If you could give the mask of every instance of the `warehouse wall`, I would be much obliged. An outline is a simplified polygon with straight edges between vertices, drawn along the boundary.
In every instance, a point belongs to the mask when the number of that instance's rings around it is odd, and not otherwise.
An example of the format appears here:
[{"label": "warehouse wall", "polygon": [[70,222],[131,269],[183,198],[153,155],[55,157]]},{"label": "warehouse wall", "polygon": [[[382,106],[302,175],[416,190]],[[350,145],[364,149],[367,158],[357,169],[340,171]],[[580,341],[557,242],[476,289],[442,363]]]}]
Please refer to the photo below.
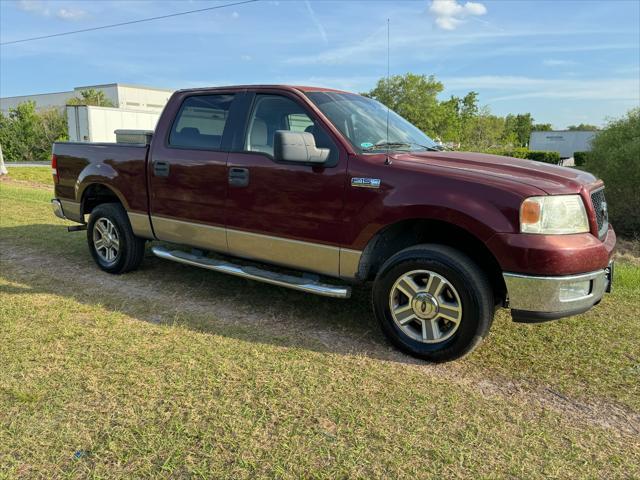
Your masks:
[{"label": "warehouse wall", "polygon": [[88,106],[67,106],[67,117],[69,128],[69,140],[81,142],[116,142],[115,129],[153,130],[161,113],[141,110]]}]

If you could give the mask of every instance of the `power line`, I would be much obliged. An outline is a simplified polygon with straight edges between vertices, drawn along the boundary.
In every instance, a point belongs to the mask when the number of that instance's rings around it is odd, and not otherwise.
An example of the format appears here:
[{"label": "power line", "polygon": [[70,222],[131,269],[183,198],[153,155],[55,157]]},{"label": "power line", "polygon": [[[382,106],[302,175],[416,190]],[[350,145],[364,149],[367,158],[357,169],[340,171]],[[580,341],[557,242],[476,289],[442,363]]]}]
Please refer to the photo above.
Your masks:
[{"label": "power line", "polygon": [[65,32],[42,36],[28,38],[0,43],[1,46],[14,44],[57,37],[105,29],[152,21],[207,11],[208,11],[257,2],[261,0],[244,0],[242,1],[193,10],[182,12],[147,18],[112,24],[89,28]]}]

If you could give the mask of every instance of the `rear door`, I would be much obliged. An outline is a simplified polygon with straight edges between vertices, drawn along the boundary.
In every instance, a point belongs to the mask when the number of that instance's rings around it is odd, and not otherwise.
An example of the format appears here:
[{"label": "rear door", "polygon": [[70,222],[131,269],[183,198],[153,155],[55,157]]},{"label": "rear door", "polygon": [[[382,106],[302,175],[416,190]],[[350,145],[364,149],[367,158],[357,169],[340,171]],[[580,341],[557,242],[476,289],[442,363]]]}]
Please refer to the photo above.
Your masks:
[{"label": "rear door", "polygon": [[184,93],[170,104],[174,111],[167,111],[162,115],[175,119],[172,123],[160,126],[154,138],[148,169],[150,212],[154,233],[158,239],[168,241],[187,244],[205,249],[226,252],[227,248],[225,229],[225,202],[228,184],[227,175],[227,159],[232,137],[234,109],[243,93],[229,92]]},{"label": "rear door", "polygon": [[[230,182],[227,206],[227,236],[230,253],[238,256],[271,262],[303,270],[338,276],[339,272],[340,252],[339,245],[344,237],[343,215],[347,159],[346,153],[305,104],[293,94],[277,93],[256,93],[248,112],[246,124],[229,157]],[[274,157],[273,141],[276,129],[313,132],[317,146],[331,150],[328,162],[323,165],[311,165],[284,163]]]}]

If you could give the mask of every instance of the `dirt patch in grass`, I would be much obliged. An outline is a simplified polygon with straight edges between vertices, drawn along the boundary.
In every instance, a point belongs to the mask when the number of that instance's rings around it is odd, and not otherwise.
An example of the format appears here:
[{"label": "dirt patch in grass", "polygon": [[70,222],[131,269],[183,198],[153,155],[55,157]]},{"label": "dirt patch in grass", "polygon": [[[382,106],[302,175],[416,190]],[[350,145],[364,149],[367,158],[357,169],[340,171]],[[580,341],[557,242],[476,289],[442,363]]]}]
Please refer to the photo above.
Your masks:
[{"label": "dirt patch in grass", "polygon": [[13,185],[23,187],[39,189],[45,189],[53,192],[53,184],[47,185],[47,184],[32,180],[20,179],[13,178],[12,176],[2,175],[4,176],[0,176],[0,185]]},{"label": "dirt patch in grass", "polygon": [[616,247],[615,260],[617,261],[626,262],[640,267],[640,239],[632,240],[625,239],[618,237]]},{"label": "dirt patch in grass", "polygon": [[494,477],[523,478],[640,478],[640,327],[640,269],[621,259],[613,293],[587,315],[542,325],[513,325],[506,311],[499,312],[488,339],[474,354],[458,362],[441,365],[424,364],[393,349],[382,336],[370,313],[368,290],[357,289],[350,301],[326,299],[167,262],[148,253],[140,271],[116,277],[99,271],[89,256],[84,233],[66,233],[64,223],[51,215],[46,191],[3,183],[0,247],[0,455],[0,477],[171,477],[462,478]]},{"label": "dirt patch in grass", "polygon": [[6,185],[11,184],[25,187],[41,189],[46,188],[53,192],[53,179],[50,166],[48,164],[41,167],[12,167],[8,164],[9,174],[0,176],[0,185]]},{"label": "dirt patch in grass", "polygon": [[[66,278],[65,285],[57,285],[52,291],[72,296],[79,291],[85,296],[155,324],[188,324],[190,328],[215,332],[226,327],[242,327],[239,332],[233,333],[243,338],[255,339],[266,332],[272,337],[283,339],[282,345],[295,345],[320,351],[329,351],[343,355],[362,354],[382,360],[413,365],[425,374],[473,388],[483,394],[511,400],[540,408],[548,408],[583,424],[609,428],[619,433],[640,434],[640,414],[622,405],[601,398],[585,399],[571,398],[553,388],[531,382],[520,382],[497,375],[486,369],[466,370],[461,363],[430,365],[407,356],[390,348],[382,338],[367,329],[364,334],[332,327],[323,323],[325,317],[321,311],[310,312],[302,318],[285,311],[268,315],[256,311],[250,306],[226,299],[220,300],[213,296],[183,295],[159,281],[149,281],[148,275],[111,276],[97,271],[91,263],[83,262],[79,265],[61,263],[55,258],[32,249],[1,244],[6,271],[14,273],[13,279],[41,287],[47,285],[47,278]],[[148,255],[146,260],[162,279],[174,266]],[[34,263],[38,265],[39,282],[27,272]],[[211,318],[211,312],[215,312],[215,318]]]}]

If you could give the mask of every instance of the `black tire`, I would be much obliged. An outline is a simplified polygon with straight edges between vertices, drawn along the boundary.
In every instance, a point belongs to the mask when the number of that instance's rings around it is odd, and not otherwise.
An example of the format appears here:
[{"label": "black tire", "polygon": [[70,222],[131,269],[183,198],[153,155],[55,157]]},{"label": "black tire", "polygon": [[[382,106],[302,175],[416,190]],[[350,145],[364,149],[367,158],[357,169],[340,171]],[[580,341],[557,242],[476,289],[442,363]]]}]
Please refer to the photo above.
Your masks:
[{"label": "black tire", "polygon": [[[487,334],[493,320],[494,304],[492,289],[487,277],[477,265],[469,257],[450,247],[432,244],[424,244],[408,248],[399,252],[386,261],[378,273],[372,291],[372,302],[375,315],[384,333],[394,345],[403,351],[415,357],[434,362],[450,361],[462,357],[476,348]],[[397,324],[391,313],[390,299],[395,282],[408,273],[421,270],[431,271],[445,278],[456,289],[461,305],[460,319],[458,325],[446,323],[451,327],[451,336],[440,342],[428,343],[414,339]],[[421,322],[417,318],[410,322]]]},{"label": "black tire", "polygon": [[[101,269],[109,273],[116,274],[122,274],[138,268],[144,258],[145,240],[134,235],[128,217],[124,208],[119,203],[106,203],[96,206],[91,213],[87,228],[87,238],[89,249],[94,260]],[[96,249],[94,243],[94,229],[96,229],[96,223],[102,219],[107,219],[115,228],[117,235],[119,245],[117,255],[110,261],[104,258]]]}]

